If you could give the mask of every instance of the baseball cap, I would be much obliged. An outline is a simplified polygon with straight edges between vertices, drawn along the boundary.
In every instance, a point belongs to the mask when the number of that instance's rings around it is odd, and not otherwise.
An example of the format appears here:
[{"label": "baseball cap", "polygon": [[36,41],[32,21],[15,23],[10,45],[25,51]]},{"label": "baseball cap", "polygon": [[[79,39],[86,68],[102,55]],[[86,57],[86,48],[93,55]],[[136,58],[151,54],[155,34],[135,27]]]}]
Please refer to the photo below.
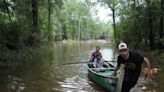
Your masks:
[{"label": "baseball cap", "polygon": [[119,50],[126,49],[128,48],[126,43],[120,43],[118,46],[118,48]]}]

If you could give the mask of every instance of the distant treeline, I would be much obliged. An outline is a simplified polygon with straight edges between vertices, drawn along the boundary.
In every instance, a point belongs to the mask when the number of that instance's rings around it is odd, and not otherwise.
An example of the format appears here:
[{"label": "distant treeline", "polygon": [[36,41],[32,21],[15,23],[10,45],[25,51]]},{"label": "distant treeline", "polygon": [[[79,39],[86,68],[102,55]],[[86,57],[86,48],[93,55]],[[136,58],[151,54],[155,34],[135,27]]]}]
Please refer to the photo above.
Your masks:
[{"label": "distant treeline", "polygon": [[111,27],[109,23],[105,23],[100,21],[98,17],[94,19],[93,15],[97,15],[97,12],[95,8],[95,3],[88,0],[84,1],[80,0],[1,0],[0,3],[0,48],[15,49],[22,48],[28,46],[34,46],[39,45],[43,43],[53,43],[53,41],[58,41],[70,39],[75,40],[80,40],[99,39],[99,38],[103,39],[107,39],[109,36]]}]

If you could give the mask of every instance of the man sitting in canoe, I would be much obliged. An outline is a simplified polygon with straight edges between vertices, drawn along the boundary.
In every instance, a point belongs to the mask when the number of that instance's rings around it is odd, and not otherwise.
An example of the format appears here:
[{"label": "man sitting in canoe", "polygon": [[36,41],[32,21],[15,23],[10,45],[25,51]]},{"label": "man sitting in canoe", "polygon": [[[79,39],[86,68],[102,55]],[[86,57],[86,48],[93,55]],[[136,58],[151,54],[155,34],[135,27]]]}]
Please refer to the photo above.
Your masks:
[{"label": "man sitting in canoe", "polygon": [[95,51],[92,53],[89,61],[92,62],[93,62],[96,57],[97,52],[98,53],[102,53],[100,51],[100,46],[96,46],[96,51]]},{"label": "man sitting in canoe", "polygon": [[106,62],[104,61],[106,60],[102,59],[102,54],[101,53],[97,53],[96,56],[95,60],[94,58],[93,67],[94,67],[96,72],[103,71],[103,69],[104,71],[103,66],[105,66],[109,67],[109,64]]},{"label": "man sitting in canoe", "polygon": [[140,75],[141,71],[141,66],[144,61],[147,66],[148,70],[150,70],[150,64],[149,60],[145,57],[140,55],[139,53],[135,52],[133,52],[129,51],[126,43],[120,43],[118,46],[119,51],[119,55],[117,59],[117,65],[116,69],[114,73],[114,75],[116,75],[116,71],[119,69],[121,64],[123,64],[126,66],[124,67],[125,71],[123,80],[121,92],[130,92],[130,89],[134,87],[136,84]]}]

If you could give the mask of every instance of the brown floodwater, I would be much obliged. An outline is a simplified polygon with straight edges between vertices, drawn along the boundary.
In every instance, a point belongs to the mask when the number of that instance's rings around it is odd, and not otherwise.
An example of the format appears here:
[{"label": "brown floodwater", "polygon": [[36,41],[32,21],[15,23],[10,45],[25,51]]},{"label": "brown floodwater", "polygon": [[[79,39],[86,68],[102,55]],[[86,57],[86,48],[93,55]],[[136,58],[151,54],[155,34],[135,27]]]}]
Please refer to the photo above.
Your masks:
[{"label": "brown floodwater", "polygon": [[[113,47],[108,44],[100,43],[95,44],[87,43],[82,42],[82,43],[67,44],[65,43],[59,43],[54,46],[51,52],[52,53],[46,53],[46,51],[42,50],[40,51],[44,54],[37,56],[31,56],[33,57],[37,57],[37,59],[22,64],[8,69],[1,69],[0,72],[0,92],[106,92],[106,91],[88,79],[87,74],[87,68],[85,63],[72,64],[68,64],[67,63],[74,62],[86,62],[89,58],[91,53],[95,48],[96,44],[101,46],[101,50],[104,59],[110,61],[115,60],[117,55],[113,48]],[[164,79],[164,74],[161,70],[160,76],[157,77],[162,80],[155,85],[157,86],[153,86],[152,89],[156,91],[153,92],[163,92],[164,88],[163,85]],[[120,92],[122,74],[120,74],[120,79],[118,83],[117,91]],[[140,87],[136,86],[132,91],[133,92],[142,92]],[[63,64],[67,64],[67,65],[61,65]],[[141,79],[142,81],[142,76]]]}]

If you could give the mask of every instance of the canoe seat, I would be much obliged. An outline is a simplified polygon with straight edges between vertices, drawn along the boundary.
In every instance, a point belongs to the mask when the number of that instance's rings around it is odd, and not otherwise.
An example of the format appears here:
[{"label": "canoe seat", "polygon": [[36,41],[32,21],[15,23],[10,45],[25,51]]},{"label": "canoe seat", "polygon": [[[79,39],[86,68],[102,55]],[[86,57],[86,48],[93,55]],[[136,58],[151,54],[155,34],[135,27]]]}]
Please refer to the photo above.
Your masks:
[{"label": "canoe seat", "polygon": [[111,71],[107,72],[109,71],[105,72],[98,72],[98,74],[105,76],[112,76],[112,72]]}]

